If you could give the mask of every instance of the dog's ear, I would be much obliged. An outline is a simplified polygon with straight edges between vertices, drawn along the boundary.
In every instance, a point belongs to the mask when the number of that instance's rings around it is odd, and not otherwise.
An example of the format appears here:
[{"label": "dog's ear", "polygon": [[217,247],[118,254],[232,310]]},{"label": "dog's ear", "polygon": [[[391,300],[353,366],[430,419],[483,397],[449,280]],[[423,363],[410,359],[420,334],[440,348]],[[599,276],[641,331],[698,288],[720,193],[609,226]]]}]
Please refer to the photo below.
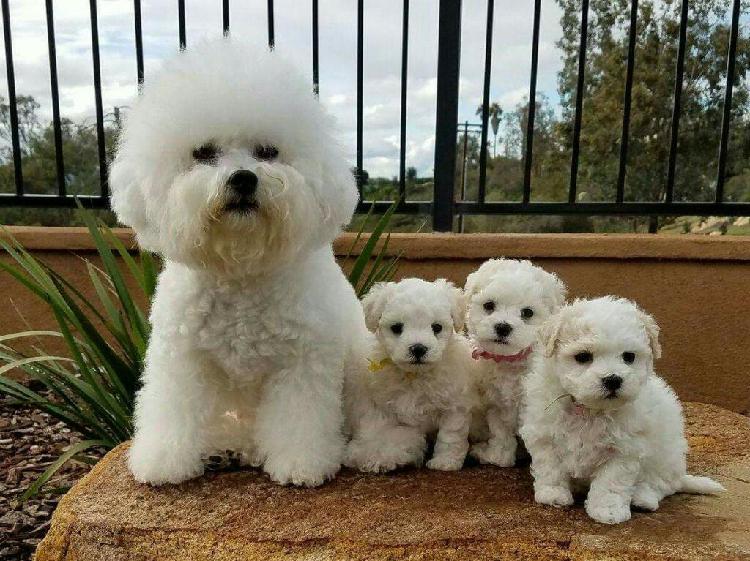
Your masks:
[{"label": "dog's ear", "polygon": [[111,206],[116,215],[119,223],[132,227],[136,235],[139,244],[142,248],[152,251],[160,251],[158,230],[147,218],[147,202],[144,194],[145,190],[143,182],[147,180],[140,177],[138,165],[133,163],[124,150],[121,149],[110,168],[108,180],[112,195],[111,200]]},{"label": "dog's ear", "polygon": [[563,281],[554,273],[545,270],[535,266],[535,273],[544,291],[544,298],[548,305],[551,312],[558,310],[565,302],[567,294],[567,288]]},{"label": "dog's ear", "polygon": [[464,295],[463,291],[452,283],[444,279],[439,279],[434,282],[446,292],[448,298],[451,303],[451,315],[454,329],[456,333],[461,333],[464,327],[465,321],[466,307]]},{"label": "dog's ear", "polygon": [[380,282],[373,285],[362,301],[364,312],[366,325],[369,330],[374,332],[377,328],[385,307],[387,301],[390,296],[392,289],[395,283],[391,282]]},{"label": "dog's ear", "polygon": [[330,153],[326,156],[326,160],[320,166],[321,179],[319,189],[321,199],[321,205],[325,212],[324,222],[329,228],[329,238],[333,240],[351,220],[359,198],[355,176],[346,163],[348,161],[333,138],[320,139]]},{"label": "dog's ear", "polygon": [[560,333],[564,324],[566,315],[563,309],[550,317],[540,328],[538,332],[538,338],[543,350],[544,356],[550,357],[555,353],[559,341]]},{"label": "dog's ear", "polygon": [[641,321],[647,334],[654,359],[660,358],[662,352],[661,345],[659,341],[659,337],[660,329],[654,318],[649,314],[639,308],[638,309],[638,314]]}]

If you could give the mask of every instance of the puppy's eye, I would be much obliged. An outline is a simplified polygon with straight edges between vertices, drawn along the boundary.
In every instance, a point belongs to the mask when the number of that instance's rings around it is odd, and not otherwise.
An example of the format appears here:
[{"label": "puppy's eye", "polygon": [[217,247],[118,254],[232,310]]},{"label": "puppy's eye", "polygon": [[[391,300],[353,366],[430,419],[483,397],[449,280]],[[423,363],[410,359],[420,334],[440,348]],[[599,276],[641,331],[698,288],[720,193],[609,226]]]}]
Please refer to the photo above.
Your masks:
[{"label": "puppy's eye", "polygon": [[496,306],[494,301],[488,301],[483,304],[483,306],[484,310],[488,313],[490,313],[494,312]]},{"label": "puppy's eye", "polygon": [[533,317],[534,313],[533,309],[526,307],[521,310],[521,317],[524,319],[529,319]]},{"label": "puppy's eye", "polygon": [[437,323],[433,323],[431,327],[434,334],[437,335],[442,332],[443,328],[443,326],[441,324]]},{"label": "puppy's eye", "polygon": [[622,357],[623,361],[627,364],[631,364],[634,362],[635,358],[635,353],[631,352],[623,352]]},{"label": "puppy's eye", "polygon": [[197,148],[192,151],[192,156],[194,160],[200,163],[210,165],[215,165],[220,153],[219,147],[212,143],[206,143]]},{"label": "puppy's eye", "polygon": [[577,353],[574,357],[575,361],[581,364],[591,363],[593,359],[593,353],[586,351]]},{"label": "puppy's eye", "polygon": [[279,153],[278,149],[272,145],[256,145],[253,153],[254,157],[260,160],[273,160],[277,158]]},{"label": "puppy's eye", "polygon": [[390,328],[393,334],[398,335],[402,334],[403,330],[403,323],[394,323],[396,324],[392,324]]}]

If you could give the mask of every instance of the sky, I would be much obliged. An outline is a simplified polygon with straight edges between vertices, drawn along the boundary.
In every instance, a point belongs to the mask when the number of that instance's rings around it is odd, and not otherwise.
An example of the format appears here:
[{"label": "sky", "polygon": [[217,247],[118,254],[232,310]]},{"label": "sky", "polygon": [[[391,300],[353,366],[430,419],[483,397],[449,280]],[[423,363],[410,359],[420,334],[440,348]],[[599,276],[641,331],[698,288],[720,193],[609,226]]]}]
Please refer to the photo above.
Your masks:
[{"label": "sky", "polygon": [[[364,0],[364,166],[371,176],[394,177],[398,172],[400,101],[402,0]],[[410,0],[406,165],[416,167],[420,175],[431,175],[433,164],[436,88],[438,17],[438,0]],[[320,100],[336,118],[351,162],[355,162],[357,7],[356,0],[319,0],[320,48]],[[89,0],[54,0],[61,114],[78,121],[94,121],[94,99]],[[533,3],[529,0],[495,0],[490,99],[511,110],[528,96],[532,29]],[[116,106],[127,108],[138,93],[132,0],[98,0],[98,12],[103,104],[106,115]],[[33,95],[40,104],[41,118],[51,119],[49,68],[44,0],[9,0],[17,95]],[[474,113],[482,100],[487,0],[463,0],[459,121],[479,122]],[[312,81],[311,0],[275,0],[275,43]],[[141,0],[146,83],[163,59],[178,51],[177,0]],[[557,103],[557,74],[561,66],[560,53],[554,44],[561,37],[560,12],[555,0],[542,0],[537,91]],[[221,0],[185,0],[187,44],[221,34],[222,19]],[[267,0],[230,0],[230,22],[233,37],[267,39]],[[0,94],[7,98],[7,83],[2,79]],[[2,73],[5,77],[5,58],[2,52]]]}]

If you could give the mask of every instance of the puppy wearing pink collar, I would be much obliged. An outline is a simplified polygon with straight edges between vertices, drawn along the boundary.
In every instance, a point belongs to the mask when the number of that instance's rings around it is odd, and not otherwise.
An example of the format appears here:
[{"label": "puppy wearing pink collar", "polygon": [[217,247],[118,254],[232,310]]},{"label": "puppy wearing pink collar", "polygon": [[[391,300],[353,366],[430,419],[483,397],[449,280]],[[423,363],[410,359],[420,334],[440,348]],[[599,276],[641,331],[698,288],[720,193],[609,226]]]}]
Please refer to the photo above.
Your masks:
[{"label": "puppy wearing pink collar", "polygon": [[525,381],[521,434],[531,455],[536,502],[557,507],[572,506],[575,492],[586,492],[585,510],[591,518],[601,523],[616,524],[631,519],[631,506],[650,511],[657,510],[662,499],[674,493],[717,494],[725,489],[709,477],[688,475],[686,467],[687,442],[684,435],[684,422],[680,403],[674,391],[654,371],[654,361],[660,357],[659,329],[653,317],[628,300],[607,296],[591,300],[580,299],[563,307],[540,329],[540,343],[532,371]]},{"label": "puppy wearing pink collar", "polygon": [[480,404],[473,414],[471,455],[482,463],[505,467],[514,465],[516,460],[519,408],[521,401],[523,379],[529,370],[530,358],[534,351],[540,326],[565,302],[566,287],[558,277],[526,261],[503,259],[487,260],[477,271],[468,276],[465,287],[467,306],[467,331],[473,346],[472,357],[477,361],[476,386]]}]

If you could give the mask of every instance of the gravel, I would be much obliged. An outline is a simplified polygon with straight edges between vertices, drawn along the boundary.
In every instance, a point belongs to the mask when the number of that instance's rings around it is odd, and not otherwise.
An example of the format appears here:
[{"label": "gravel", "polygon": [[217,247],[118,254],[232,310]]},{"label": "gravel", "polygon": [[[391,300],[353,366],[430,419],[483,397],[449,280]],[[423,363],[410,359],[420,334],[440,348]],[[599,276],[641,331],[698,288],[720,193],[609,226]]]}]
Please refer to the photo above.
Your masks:
[{"label": "gravel", "polygon": [[36,547],[48,530],[51,516],[61,496],[68,489],[91,468],[89,464],[71,460],[57,472],[47,483],[41,493],[23,503],[19,499],[24,492],[67,446],[80,440],[81,435],[71,430],[45,413],[12,405],[8,399],[0,397],[0,561],[22,561],[31,560]]}]

